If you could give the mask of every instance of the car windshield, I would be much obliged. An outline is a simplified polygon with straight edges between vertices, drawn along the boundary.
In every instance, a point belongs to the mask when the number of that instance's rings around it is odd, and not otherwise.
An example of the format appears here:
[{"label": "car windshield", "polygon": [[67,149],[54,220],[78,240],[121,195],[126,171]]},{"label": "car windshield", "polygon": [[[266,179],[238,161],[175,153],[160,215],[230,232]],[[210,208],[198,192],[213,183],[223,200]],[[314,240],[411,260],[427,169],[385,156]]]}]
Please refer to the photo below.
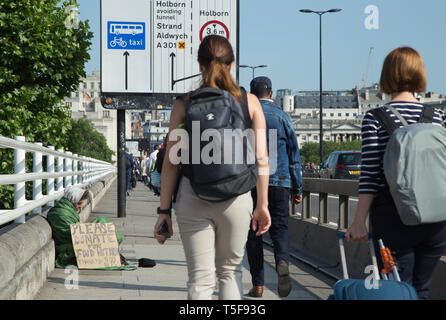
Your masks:
[{"label": "car windshield", "polygon": [[361,154],[359,153],[350,153],[348,154],[341,154],[339,157],[339,164],[350,165],[359,165],[361,160]]}]

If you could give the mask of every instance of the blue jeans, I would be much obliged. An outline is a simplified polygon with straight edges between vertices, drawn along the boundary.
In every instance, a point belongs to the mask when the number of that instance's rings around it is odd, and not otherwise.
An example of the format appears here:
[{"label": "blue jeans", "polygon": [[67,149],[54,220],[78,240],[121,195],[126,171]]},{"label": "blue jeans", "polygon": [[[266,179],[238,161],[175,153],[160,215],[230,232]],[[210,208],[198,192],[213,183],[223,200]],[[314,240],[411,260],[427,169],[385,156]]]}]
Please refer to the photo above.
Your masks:
[{"label": "blue jeans", "polygon": [[[268,207],[271,217],[271,226],[269,230],[269,233],[273,243],[274,254],[276,265],[281,259],[288,263],[289,261],[289,233],[288,228],[289,212],[290,190],[289,188],[269,186],[268,191]],[[263,236],[256,236],[256,232],[250,229],[246,246],[248,259],[250,267],[250,271],[252,279],[252,284],[255,286],[264,286],[264,266],[263,243]],[[252,192],[253,203],[255,208],[257,196],[255,189]]]},{"label": "blue jeans", "polygon": [[[413,226],[407,226],[402,223],[396,208],[390,196],[384,192],[379,194],[374,200],[371,209],[370,221],[375,239],[375,248],[378,248],[377,243],[377,239],[382,239],[385,246],[389,248],[398,268],[401,280],[413,285],[417,292],[419,299],[427,299],[433,274],[438,263],[442,255],[446,249],[446,222],[428,224]],[[378,259],[378,267],[382,269],[382,259]]]},{"label": "blue jeans", "polygon": [[132,189],[131,186],[131,179],[132,171],[131,169],[127,169],[126,174],[126,187],[127,191],[130,191]]}]

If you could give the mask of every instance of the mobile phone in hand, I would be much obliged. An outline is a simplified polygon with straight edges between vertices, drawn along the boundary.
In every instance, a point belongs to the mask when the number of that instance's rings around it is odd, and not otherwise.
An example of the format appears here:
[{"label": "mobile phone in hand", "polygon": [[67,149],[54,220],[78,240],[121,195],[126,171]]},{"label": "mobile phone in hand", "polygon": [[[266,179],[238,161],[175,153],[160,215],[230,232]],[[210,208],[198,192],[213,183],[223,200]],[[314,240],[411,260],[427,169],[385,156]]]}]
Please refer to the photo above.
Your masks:
[{"label": "mobile phone in hand", "polygon": [[168,225],[166,220],[163,220],[162,224],[160,226],[157,231],[157,232],[159,235],[163,235],[165,237],[165,241],[166,240],[171,237],[168,230]]}]

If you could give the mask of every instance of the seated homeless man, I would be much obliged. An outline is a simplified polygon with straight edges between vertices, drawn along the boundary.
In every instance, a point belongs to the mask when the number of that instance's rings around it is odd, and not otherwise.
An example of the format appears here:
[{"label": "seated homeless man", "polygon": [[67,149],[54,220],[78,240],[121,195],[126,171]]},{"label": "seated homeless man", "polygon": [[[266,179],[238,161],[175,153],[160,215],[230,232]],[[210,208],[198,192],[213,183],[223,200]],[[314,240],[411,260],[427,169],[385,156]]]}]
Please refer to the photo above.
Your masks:
[{"label": "seated homeless man", "polygon": [[[69,186],[64,191],[64,195],[47,214],[47,219],[51,227],[53,236],[55,243],[56,254],[55,265],[58,268],[64,268],[69,265],[77,265],[76,258],[71,237],[70,224],[81,223],[79,213],[81,211],[83,202],[88,198],[88,191],[78,186]],[[105,270],[133,270],[137,268],[134,266],[128,266],[125,258],[121,255],[122,266],[102,268]],[[105,217],[97,217],[89,223],[110,223],[111,221]],[[120,245],[124,238],[120,231],[116,229],[117,239]]]}]

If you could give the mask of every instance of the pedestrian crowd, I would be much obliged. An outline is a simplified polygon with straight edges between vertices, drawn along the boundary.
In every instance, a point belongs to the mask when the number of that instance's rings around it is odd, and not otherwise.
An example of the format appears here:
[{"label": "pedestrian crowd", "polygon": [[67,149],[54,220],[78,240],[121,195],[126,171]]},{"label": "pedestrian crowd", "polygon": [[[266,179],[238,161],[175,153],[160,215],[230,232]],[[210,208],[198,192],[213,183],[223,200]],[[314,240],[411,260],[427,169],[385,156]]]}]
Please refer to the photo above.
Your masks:
[{"label": "pedestrian crowd", "polygon": [[[218,281],[218,299],[238,300],[245,294],[251,297],[262,297],[264,289],[264,272],[263,235],[268,231],[273,245],[278,296],[287,297],[292,289],[290,274],[290,237],[288,227],[290,203],[302,203],[302,168],[314,170],[313,162],[302,165],[298,143],[291,118],[273,100],[273,87],[271,79],[262,75],[251,80],[249,93],[237,84],[230,74],[236,58],[227,38],[215,35],[204,37],[198,51],[198,62],[202,76],[199,88],[178,97],[174,103],[170,118],[169,132],[163,143],[138,159],[126,150],[126,187],[128,196],[139,179],[161,200],[157,209],[158,219],[154,228],[154,236],[161,245],[173,234],[172,213],[174,209],[186,258],[188,274],[187,287],[189,299],[211,299]],[[420,299],[427,299],[433,274],[440,258],[446,249],[446,213],[441,212],[442,193],[446,193],[444,179],[446,170],[445,133],[446,114],[442,110],[421,104],[413,94],[426,91],[426,74],[422,58],[414,48],[402,47],[391,51],[384,61],[380,81],[381,91],[392,97],[391,103],[366,112],[362,122],[362,155],[357,208],[353,220],[344,237],[349,241],[358,242],[366,241],[371,231],[377,239],[382,239],[391,250],[403,281],[413,285]],[[247,293],[242,292],[242,260],[246,251],[248,258],[252,287]],[[400,176],[397,166],[406,165]],[[422,140],[418,150],[411,145]],[[80,194],[73,203],[85,198]],[[202,138],[197,141],[194,136],[197,132]],[[370,230],[365,222],[370,216]]]},{"label": "pedestrian crowd", "polygon": [[[193,135],[194,121],[199,124],[198,128],[211,128],[218,132],[225,128],[233,128],[236,116],[241,119],[236,125],[241,129],[252,128],[256,139],[243,144],[242,154],[251,150],[255,158],[255,171],[242,159],[242,168],[218,161],[210,163],[184,161],[193,159],[190,153],[196,152],[200,154],[209,146],[213,147],[213,160],[219,160],[228,141],[226,137],[219,144],[210,139],[208,144],[193,145],[194,141],[189,138],[189,148],[180,152],[193,150],[178,163],[172,160],[177,154],[181,140],[177,134],[165,144],[166,151],[161,178],[159,217],[154,229],[154,236],[163,244],[166,238],[158,232],[161,225],[167,223],[169,235],[173,235],[171,213],[174,208],[186,256],[188,271],[188,299],[211,299],[217,277],[220,299],[238,299],[242,298],[241,265],[245,248],[248,257],[252,286],[247,294],[252,297],[262,297],[264,288],[263,249],[262,235],[268,230],[273,244],[277,276],[277,290],[280,297],[287,297],[292,289],[289,273],[289,238],[288,225],[290,200],[300,204],[302,200],[302,166],[296,137],[290,117],[278,107],[272,98],[272,81],[266,77],[256,77],[250,82],[250,94],[235,83],[230,74],[234,61],[234,54],[230,44],[224,37],[208,36],[201,43],[198,53],[198,61],[202,75],[200,88],[176,99],[171,116],[169,134],[181,129]],[[386,148],[389,139],[393,145],[404,142],[403,138],[393,137],[393,131],[409,124],[421,123],[425,126],[417,130],[424,132],[424,142],[444,139],[444,127],[435,139],[432,126],[445,127],[446,116],[443,111],[421,104],[413,94],[426,91],[426,76],[422,58],[413,48],[405,47],[393,50],[385,59],[380,82],[382,92],[392,96],[392,101],[384,106],[366,113],[362,123],[362,158],[359,185],[359,201],[353,222],[346,232],[346,240],[355,242],[366,241],[369,233],[366,223],[369,212],[371,229],[376,239],[382,239],[391,250],[403,281],[413,285],[420,299],[427,299],[433,272],[446,247],[446,214],[420,204],[426,202],[441,209],[439,200],[443,191],[437,170],[429,174],[431,181],[415,173],[423,165],[421,161],[407,162],[407,172],[413,175],[410,187],[418,193],[398,189],[399,179],[393,177],[383,165],[392,168],[401,163],[396,156],[396,147]],[[440,179],[446,171],[446,161],[443,144],[431,153],[435,169],[441,170]],[[420,184],[432,193],[439,197],[434,198],[421,189]],[[274,140],[264,132],[275,132]],[[387,114],[382,122],[377,113]],[[314,165],[309,163],[305,167],[313,170]],[[412,158],[420,157],[414,149]],[[236,172],[237,180],[230,172]]]}]

